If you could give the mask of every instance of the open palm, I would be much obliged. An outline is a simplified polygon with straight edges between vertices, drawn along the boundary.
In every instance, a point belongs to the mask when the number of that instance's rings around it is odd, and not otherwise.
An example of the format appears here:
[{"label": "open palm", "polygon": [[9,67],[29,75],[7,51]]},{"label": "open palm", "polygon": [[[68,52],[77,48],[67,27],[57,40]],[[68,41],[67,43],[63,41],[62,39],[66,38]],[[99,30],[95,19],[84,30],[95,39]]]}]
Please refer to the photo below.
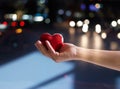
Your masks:
[{"label": "open palm", "polygon": [[35,44],[37,48],[42,54],[51,58],[56,62],[60,62],[64,61],[73,60],[74,57],[75,59],[76,53],[76,46],[74,44],[68,43],[64,43],[64,44],[61,48],[59,52],[56,52],[53,48],[49,42],[50,41],[46,41],[47,47],[48,49],[45,48],[43,44],[39,41],[38,40]]}]

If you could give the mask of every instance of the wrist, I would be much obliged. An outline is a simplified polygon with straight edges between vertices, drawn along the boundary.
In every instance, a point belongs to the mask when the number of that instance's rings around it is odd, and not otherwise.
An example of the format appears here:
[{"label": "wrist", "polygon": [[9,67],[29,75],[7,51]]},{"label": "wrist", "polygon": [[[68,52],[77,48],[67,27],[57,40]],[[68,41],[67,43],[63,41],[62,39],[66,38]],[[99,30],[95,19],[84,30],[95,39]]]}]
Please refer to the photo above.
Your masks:
[{"label": "wrist", "polygon": [[82,55],[83,48],[77,46],[75,47],[76,51],[75,58],[73,59],[77,60],[80,60],[81,59],[83,54]]},{"label": "wrist", "polygon": [[[82,60],[84,61],[90,57],[92,57],[90,55],[90,51],[92,50],[80,47],[76,47],[76,54],[75,59],[78,60]],[[83,60],[83,59],[84,59],[85,60]]]}]

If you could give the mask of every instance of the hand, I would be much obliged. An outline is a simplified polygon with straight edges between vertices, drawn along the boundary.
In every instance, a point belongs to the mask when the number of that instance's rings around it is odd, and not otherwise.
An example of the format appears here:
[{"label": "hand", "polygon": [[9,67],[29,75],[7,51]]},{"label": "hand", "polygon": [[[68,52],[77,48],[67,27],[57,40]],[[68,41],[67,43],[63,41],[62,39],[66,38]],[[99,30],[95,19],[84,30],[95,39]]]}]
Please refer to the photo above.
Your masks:
[{"label": "hand", "polygon": [[38,40],[35,44],[35,45],[40,52],[44,55],[51,58],[56,62],[60,62],[65,61],[72,60],[76,57],[77,51],[76,46],[73,44],[68,43],[64,43],[64,44],[61,48],[59,52],[56,52],[51,45],[49,41],[46,41],[46,44],[48,49],[44,48],[46,47],[41,43],[42,42]]},{"label": "hand", "polygon": [[[61,48],[59,52],[55,51],[51,45],[49,41],[46,41],[46,44],[47,48],[41,43],[42,42],[38,40],[35,44],[35,45],[40,52],[46,56],[50,57],[51,58],[56,62],[59,62],[73,60],[73,59],[76,60],[80,60],[94,64],[108,68],[120,71],[120,59],[119,61],[120,57],[120,51],[110,51],[91,49],[89,49],[78,47],[73,44],[68,43],[64,43],[64,44]],[[116,60],[113,60],[114,59]]]}]

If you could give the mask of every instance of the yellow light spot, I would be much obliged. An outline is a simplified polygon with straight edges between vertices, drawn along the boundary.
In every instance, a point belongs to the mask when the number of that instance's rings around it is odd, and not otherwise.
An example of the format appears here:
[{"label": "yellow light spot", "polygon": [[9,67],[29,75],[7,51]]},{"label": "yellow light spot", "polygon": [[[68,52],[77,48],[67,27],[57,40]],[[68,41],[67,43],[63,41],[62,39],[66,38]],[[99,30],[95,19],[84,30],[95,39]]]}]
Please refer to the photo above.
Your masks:
[{"label": "yellow light spot", "polygon": [[17,28],[15,32],[18,34],[22,33],[22,29],[20,28],[18,28],[18,30]]},{"label": "yellow light spot", "polygon": [[97,3],[96,2],[95,7],[99,9],[101,7],[99,3]]}]

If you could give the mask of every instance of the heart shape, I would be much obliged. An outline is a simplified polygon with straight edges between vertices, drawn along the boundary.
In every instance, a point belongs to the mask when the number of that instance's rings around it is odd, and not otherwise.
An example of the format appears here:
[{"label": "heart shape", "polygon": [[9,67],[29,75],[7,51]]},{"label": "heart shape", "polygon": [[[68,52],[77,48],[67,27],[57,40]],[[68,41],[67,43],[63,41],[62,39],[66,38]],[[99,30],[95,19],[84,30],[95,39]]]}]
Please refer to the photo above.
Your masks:
[{"label": "heart shape", "polygon": [[63,40],[64,40],[62,35],[59,33],[55,33],[52,35],[49,33],[44,33],[40,36],[40,40],[47,49],[46,42],[44,41],[48,40],[54,49],[54,50],[59,52],[60,48],[63,46]]}]

